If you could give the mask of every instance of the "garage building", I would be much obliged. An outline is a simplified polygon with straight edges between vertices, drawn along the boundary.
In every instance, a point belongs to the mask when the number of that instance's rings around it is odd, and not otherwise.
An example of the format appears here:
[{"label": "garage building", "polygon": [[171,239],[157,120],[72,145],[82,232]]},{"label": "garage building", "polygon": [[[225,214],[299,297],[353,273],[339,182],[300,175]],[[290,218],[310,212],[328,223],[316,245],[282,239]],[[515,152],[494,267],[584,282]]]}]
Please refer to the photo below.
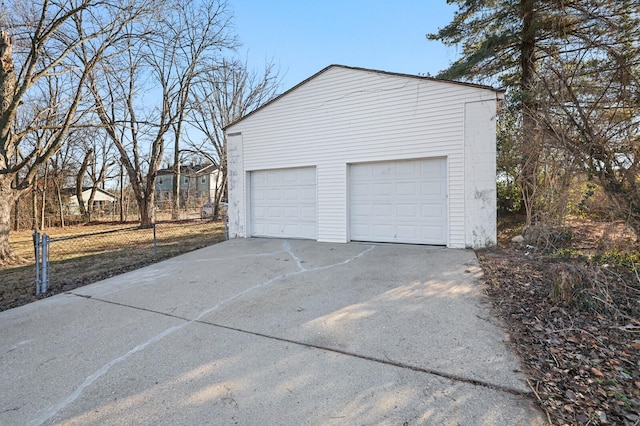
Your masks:
[{"label": "garage building", "polygon": [[496,240],[496,111],[503,92],[485,86],[337,65],[331,65],[226,128],[228,165],[229,229],[231,237],[266,237],[311,239],[326,242],[364,241],[440,245],[455,248],[478,248],[494,245]]}]

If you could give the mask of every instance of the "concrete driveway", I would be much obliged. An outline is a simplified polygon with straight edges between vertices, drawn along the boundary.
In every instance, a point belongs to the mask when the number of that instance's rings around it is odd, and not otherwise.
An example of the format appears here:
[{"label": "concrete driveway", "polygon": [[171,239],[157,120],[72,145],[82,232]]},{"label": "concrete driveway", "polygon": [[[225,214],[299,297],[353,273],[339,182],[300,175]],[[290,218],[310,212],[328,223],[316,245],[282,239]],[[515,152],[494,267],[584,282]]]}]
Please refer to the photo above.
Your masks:
[{"label": "concrete driveway", "polygon": [[331,244],[297,240],[235,239],[0,314],[0,425],[46,424],[251,425],[418,425],[544,425],[542,416],[535,410],[515,356],[504,345],[506,337],[494,320],[477,281],[480,271],[474,252],[409,245]]}]

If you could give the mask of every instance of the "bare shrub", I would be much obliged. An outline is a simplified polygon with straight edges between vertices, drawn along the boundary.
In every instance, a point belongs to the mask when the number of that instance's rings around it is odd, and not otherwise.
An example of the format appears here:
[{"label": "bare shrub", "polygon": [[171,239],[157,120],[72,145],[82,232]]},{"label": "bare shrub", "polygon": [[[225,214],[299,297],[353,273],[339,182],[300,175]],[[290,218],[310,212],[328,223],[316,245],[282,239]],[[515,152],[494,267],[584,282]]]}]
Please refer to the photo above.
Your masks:
[{"label": "bare shrub", "polygon": [[593,274],[584,266],[577,264],[563,263],[555,263],[550,266],[549,271],[553,281],[552,287],[549,296],[554,303],[566,305],[582,305],[587,301],[589,292],[594,288]]}]

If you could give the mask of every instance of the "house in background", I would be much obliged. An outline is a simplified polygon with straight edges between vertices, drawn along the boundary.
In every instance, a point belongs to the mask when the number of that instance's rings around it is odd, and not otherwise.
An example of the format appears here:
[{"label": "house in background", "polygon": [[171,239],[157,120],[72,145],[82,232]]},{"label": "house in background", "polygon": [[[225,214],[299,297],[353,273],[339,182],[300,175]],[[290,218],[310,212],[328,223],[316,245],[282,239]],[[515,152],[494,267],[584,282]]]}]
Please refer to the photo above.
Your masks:
[{"label": "house in background", "polygon": [[[94,211],[101,212],[111,211],[111,210],[115,202],[117,201],[114,195],[102,189],[97,188],[94,196],[93,205]],[[67,213],[73,215],[81,215],[75,188],[66,188],[61,191],[64,196],[64,207]],[[86,210],[88,207],[88,202],[92,191],[92,187],[82,187],[82,197]]]},{"label": "house in background", "polygon": [[[214,201],[216,190],[221,184],[218,170],[213,164],[197,165],[192,164],[180,166],[180,203],[184,206],[199,206],[206,202]],[[175,168],[171,167],[158,170],[155,181],[156,199],[158,206],[165,207],[173,201],[173,187],[175,172]]]},{"label": "house in background", "polygon": [[329,242],[361,241],[440,245],[455,248],[479,248],[496,244],[496,112],[504,93],[487,86],[338,65],[331,65],[266,104],[226,127],[228,164],[229,220],[230,237],[266,237],[301,238]]}]

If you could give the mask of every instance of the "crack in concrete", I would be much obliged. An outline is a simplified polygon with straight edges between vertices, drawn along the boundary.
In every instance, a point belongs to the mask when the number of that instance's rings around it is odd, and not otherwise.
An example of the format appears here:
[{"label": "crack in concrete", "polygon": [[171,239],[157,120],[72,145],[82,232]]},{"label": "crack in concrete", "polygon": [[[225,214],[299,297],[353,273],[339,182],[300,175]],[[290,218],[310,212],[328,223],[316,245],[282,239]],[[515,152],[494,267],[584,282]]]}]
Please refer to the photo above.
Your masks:
[{"label": "crack in concrete", "polygon": [[106,364],[85,379],[82,384],[63,400],[51,406],[36,418],[30,421],[28,425],[42,425],[76,400],[86,388],[90,386],[107,373],[111,368],[166,337],[192,323],[203,323],[202,318],[218,309],[222,306],[251,292],[269,285],[278,280],[308,272],[327,269],[347,264],[363,256],[376,246],[372,246],[356,255],[341,262],[307,270],[302,265],[300,260],[293,252],[287,239],[283,244],[283,250],[268,254],[243,255],[242,257],[268,256],[277,253],[287,252],[295,260],[299,268],[297,271],[283,274],[257,284],[218,303],[212,307],[202,311],[195,319],[189,319],[138,307],[102,300],[98,298],[69,292],[73,295],[84,298],[118,305],[136,309],[142,309],[149,312],[158,313],[185,321],[184,323],[170,327],[141,344],[135,347],[123,355]]},{"label": "crack in concrete", "polygon": [[517,396],[530,397],[533,393],[514,388],[493,383],[479,379],[475,379],[458,375],[451,374],[444,371],[413,365],[394,360],[385,354],[384,358],[379,358],[371,356],[343,350],[327,346],[323,346],[273,335],[258,332],[201,320],[192,319],[149,309],[101,299],[93,298],[93,300],[161,315],[185,321],[179,328],[192,323],[196,323],[263,338],[295,345],[334,353],[377,363],[427,374],[447,379],[452,381],[479,386],[497,391],[511,394]]},{"label": "crack in concrete", "polygon": [[31,425],[41,425],[50,419],[77,399],[81,395],[83,391],[101,377],[105,375],[113,366],[127,359],[133,355],[143,350],[177,330],[183,327],[186,323],[171,327],[158,334],[145,342],[135,347],[122,356],[117,358],[106,364],[84,380],[82,384],[63,400],[50,407],[38,417],[27,424]]},{"label": "crack in concrete", "polygon": [[465,383],[519,396],[530,397],[532,393],[478,379],[474,379],[462,376],[452,374],[442,371],[413,365],[393,360],[385,354],[385,358],[379,358],[372,356],[360,354],[326,346],[322,346],[271,335],[218,324],[204,321],[197,321],[198,323],[228,330],[247,334],[282,342],[339,354],[364,360],[410,370],[440,377],[457,382]]},{"label": "crack in concrete", "polygon": [[284,248],[285,250],[296,263],[299,269],[299,271],[304,271],[306,270],[303,266],[300,259],[298,258],[292,250],[290,244],[288,240],[285,240],[284,244]]}]

